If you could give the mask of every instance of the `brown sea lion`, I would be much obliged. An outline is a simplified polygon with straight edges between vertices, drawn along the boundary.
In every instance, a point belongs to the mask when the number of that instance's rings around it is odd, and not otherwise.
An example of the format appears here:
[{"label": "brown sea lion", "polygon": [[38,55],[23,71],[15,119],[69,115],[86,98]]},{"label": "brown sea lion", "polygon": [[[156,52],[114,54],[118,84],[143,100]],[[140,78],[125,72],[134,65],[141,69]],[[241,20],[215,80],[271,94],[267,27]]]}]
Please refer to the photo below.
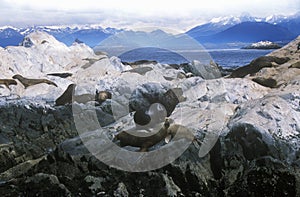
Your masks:
[{"label": "brown sea lion", "polygon": [[95,101],[96,101],[101,104],[103,102],[107,99],[111,99],[112,98],[112,94],[110,92],[106,91],[100,91],[96,90]]},{"label": "brown sea lion", "polygon": [[8,86],[13,85],[17,85],[17,82],[15,80],[11,79],[0,79],[0,84],[5,85],[10,91],[10,87]]},{"label": "brown sea lion", "polygon": [[171,137],[174,140],[185,139],[193,141],[196,139],[192,132],[186,127],[182,125],[176,124],[171,125],[168,129],[168,133]]},{"label": "brown sea lion", "polygon": [[75,90],[76,84],[70,84],[61,96],[56,99],[55,103],[57,106],[62,105],[68,104],[72,103],[72,99],[75,92]]},{"label": "brown sea lion", "polygon": [[74,102],[81,103],[86,103],[90,101],[96,101],[100,103],[104,102],[107,99],[111,99],[111,93],[106,91],[96,91],[96,95],[90,94],[75,95],[75,90],[76,84],[70,84],[61,96],[57,98],[55,102],[57,106],[62,105],[69,104]]},{"label": "brown sea lion", "polygon": [[156,133],[150,136],[146,136],[144,137],[133,135],[125,131],[123,131],[117,134],[114,139],[113,141],[119,140],[120,142],[120,146],[122,147],[127,146],[140,147],[140,149],[139,151],[143,152],[148,151],[148,149],[161,141],[167,137],[168,133],[168,129],[170,125],[170,123],[168,119],[166,119],[164,124],[162,128]]},{"label": "brown sea lion", "polygon": [[177,104],[179,104],[181,102],[186,100],[187,99],[183,96],[183,92],[181,88],[174,88],[169,90],[163,94],[162,98],[160,98],[159,103],[160,103],[165,107],[167,112],[167,116],[170,116],[174,110]]},{"label": "brown sea lion", "polygon": [[11,78],[19,80],[23,85],[25,88],[26,89],[27,87],[42,83],[47,83],[45,84],[53,85],[57,87],[57,85],[53,82],[49,80],[45,79],[34,79],[26,78],[18,74],[16,75],[15,75]]}]

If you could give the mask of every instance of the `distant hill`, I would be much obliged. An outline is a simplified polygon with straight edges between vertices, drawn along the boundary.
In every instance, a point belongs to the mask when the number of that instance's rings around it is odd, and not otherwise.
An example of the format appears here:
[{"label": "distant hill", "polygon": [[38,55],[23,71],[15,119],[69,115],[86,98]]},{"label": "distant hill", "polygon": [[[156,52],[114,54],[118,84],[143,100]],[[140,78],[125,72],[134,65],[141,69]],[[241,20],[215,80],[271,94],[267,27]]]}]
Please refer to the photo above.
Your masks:
[{"label": "distant hill", "polygon": [[261,21],[262,19],[251,17],[253,16],[247,15],[242,15],[244,16],[237,17],[233,16],[219,17],[211,19],[209,22],[195,27],[186,32],[189,36],[194,37],[194,38],[200,36],[207,36],[215,34],[225,30],[233,26],[242,22],[253,21]]},{"label": "distant hill", "polygon": [[69,34],[66,34],[62,36],[57,38],[60,41],[64,43],[69,46],[70,45],[77,39],[83,42],[89,46],[92,47],[96,46],[100,42],[111,35],[110,33],[106,32],[105,32],[101,29],[84,29],[86,30],[81,30],[73,32]]},{"label": "distant hill", "polygon": [[300,35],[300,13],[299,13],[293,17],[287,18],[277,23],[277,25],[287,28],[289,31],[297,35]]},{"label": "distant hill", "polygon": [[15,46],[22,42],[24,36],[21,34],[16,30],[12,28],[9,27],[1,30],[0,31],[0,45],[1,47],[5,47],[10,45],[14,45]]},{"label": "distant hill", "polygon": [[80,40],[89,46],[92,47],[96,46],[100,42],[111,35],[121,30],[118,30],[113,28],[109,28],[103,29],[102,27],[94,25],[81,25],[72,27],[66,26],[36,26],[25,28],[1,27],[0,30],[0,46],[4,47],[9,46],[18,46],[25,36],[35,31],[39,31],[46,32],[51,35],[61,42],[69,46],[77,39]]},{"label": "distant hill", "polygon": [[278,42],[278,41],[282,42],[289,41],[295,38],[297,36],[285,28],[280,26],[271,24],[264,22],[242,22],[227,29],[221,32],[208,36],[199,36],[194,38],[200,42],[207,43],[205,42],[212,43],[224,43],[239,42],[243,42],[247,43],[256,42],[264,40],[268,40],[274,42]]}]

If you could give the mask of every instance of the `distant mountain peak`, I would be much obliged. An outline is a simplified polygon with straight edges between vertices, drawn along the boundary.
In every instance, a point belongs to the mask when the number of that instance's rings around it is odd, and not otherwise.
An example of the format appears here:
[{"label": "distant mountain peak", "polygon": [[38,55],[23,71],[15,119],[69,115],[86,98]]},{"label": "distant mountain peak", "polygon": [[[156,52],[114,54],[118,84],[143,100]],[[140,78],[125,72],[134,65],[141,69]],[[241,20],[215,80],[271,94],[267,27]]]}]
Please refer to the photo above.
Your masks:
[{"label": "distant mountain peak", "polygon": [[230,16],[226,16],[224,17],[217,17],[210,20],[210,23],[214,23],[214,24],[218,23],[223,25],[234,24],[240,23],[240,19],[238,17]]}]

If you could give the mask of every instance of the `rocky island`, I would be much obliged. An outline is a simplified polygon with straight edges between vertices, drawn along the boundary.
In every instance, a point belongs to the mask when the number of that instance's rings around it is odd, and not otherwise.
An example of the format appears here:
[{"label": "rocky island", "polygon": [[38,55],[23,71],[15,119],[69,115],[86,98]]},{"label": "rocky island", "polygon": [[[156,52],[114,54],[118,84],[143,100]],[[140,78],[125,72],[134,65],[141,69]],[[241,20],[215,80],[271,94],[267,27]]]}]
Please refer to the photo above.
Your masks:
[{"label": "rocky island", "polygon": [[253,43],[247,46],[241,48],[244,49],[277,49],[281,48],[281,46],[275,43],[268,41],[262,41],[254,43]]},{"label": "rocky island", "polygon": [[[229,75],[223,77],[217,66],[213,64],[204,65],[196,61],[182,67],[152,62],[144,64],[123,64],[119,58],[95,53],[83,43],[75,43],[69,48],[44,32],[34,32],[26,37],[22,46],[0,48],[0,74],[1,82],[0,95],[0,196],[7,196],[300,196],[300,71],[299,66],[300,52],[297,48],[300,37],[283,47],[234,71]],[[158,102],[166,108],[166,112],[159,106],[153,109],[168,117],[168,126],[163,118],[156,118],[147,110],[147,115],[158,124],[152,129],[173,134],[170,128],[181,128],[167,144],[163,139],[142,153],[135,147],[127,146],[120,148],[114,140],[114,136],[125,130],[149,130],[134,124],[134,111],[143,111],[145,107]],[[74,98],[84,95],[94,95],[96,91],[106,91],[112,95],[99,102],[92,98],[83,103]],[[32,84],[26,87],[18,80],[12,79],[16,74],[27,78],[46,83]],[[55,105],[56,99],[61,97],[68,87],[73,87],[62,101],[69,101],[61,105]],[[167,93],[176,89],[173,94]]]}]

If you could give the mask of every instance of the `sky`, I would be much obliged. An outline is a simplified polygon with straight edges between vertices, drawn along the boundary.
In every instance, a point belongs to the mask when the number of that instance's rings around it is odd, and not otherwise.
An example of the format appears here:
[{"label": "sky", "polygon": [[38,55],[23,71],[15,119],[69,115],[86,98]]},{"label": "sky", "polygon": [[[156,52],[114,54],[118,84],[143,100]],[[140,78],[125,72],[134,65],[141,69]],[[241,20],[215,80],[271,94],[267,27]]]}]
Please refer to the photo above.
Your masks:
[{"label": "sky", "polygon": [[290,15],[300,11],[300,0],[208,0],[206,1],[200,0],[121,0],[28,0],[0,0],[0,26],[11,25],[9,26],[24,27],[38,25],[58,25],[81,24],[99,24],[105,27],[111,27],[133,29],[152,27],[166,28],[171,30],[180,31],[184,31],[197,25],[202,24],[215,17],[226,16],[230,15],[237,16],[246,13],[259,17],[263,17],[275,14]]}]

